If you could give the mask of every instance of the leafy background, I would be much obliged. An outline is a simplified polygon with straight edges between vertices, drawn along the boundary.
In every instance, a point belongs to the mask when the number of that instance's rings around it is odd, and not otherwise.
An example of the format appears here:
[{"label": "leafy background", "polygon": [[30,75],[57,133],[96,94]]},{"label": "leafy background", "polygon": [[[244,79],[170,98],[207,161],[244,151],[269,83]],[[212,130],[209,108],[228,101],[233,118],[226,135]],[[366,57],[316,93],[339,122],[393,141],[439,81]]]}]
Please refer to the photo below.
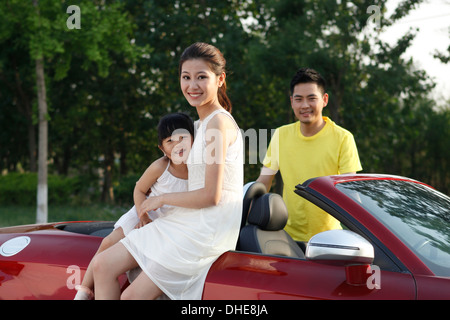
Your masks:
[{"label": "leafy background", "polygon": [[[364,171],[403,175],[426,182],[446,194],[450,193],[449,163],[450,114],[449,101],[438,104],[429,94],[435,84],[425,71],[417,67],[413,59],[405,59],[403,54],[411,44],[417,31],[410,30],[392,46],[378,39],[380,32],[418,6],[421,1],[412,0],[402,1],[390,17],[383,10],[386,0],[376,2],[381,10],[380,29],[368,22],[367,9],[374,1],[300,0],[223,0],[219,1],[127,0],[70,0],[2,0],[0,4],[0,162],[2,203],[31,203],[35,201],[38,143],[38,113],[35,60],[43,58],[48,108],[48,163],[50,203],[90,203],[131,204],[134,183],[147,166],[159,156],[155,128],[160,117],[167,112],[184,111],[196,118],[195,110],[187,104],[179,89],[178,59],[184,48],[196,41],[211,42],[222,51],[228,62],[228,92],[233,104],[233,114],[243,130],[272,129],[295,120],[289,104],[288,90],[290,80],[298,68],[308,66],[315,68],[327,78],[330,101],[324,114],[354,134]],[[69,29],[65,24],[70,15],[65,12],[69,5],[79,5],[81,29]],[[257,179],[261,164],[249,163],[248,158],[245,164],[245,182]],[[448,64],[448,52],[443,52],[436,58]],[[27,190],[18,188],[27,181]],[[19,184],[17,174],[25,175]]]}]

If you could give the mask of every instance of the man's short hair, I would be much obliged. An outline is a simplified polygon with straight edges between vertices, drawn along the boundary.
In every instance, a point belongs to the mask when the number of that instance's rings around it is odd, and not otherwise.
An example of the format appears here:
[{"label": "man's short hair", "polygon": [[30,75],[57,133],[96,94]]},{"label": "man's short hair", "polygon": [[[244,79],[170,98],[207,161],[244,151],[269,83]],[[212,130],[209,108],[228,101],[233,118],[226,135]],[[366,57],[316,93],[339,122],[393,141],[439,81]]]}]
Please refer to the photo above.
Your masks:
[{"label": "man's short hair", "polygon": [[319,89],[322,93],[322,95],[325,94],[326,90],[326,83],[323,77],[315,70],[311,68],[302,68],[297,71],[297,72],[292,79],[290,85],[290,94],[293,95],[294,88],[297,84],[302,83],[316,83]]}]

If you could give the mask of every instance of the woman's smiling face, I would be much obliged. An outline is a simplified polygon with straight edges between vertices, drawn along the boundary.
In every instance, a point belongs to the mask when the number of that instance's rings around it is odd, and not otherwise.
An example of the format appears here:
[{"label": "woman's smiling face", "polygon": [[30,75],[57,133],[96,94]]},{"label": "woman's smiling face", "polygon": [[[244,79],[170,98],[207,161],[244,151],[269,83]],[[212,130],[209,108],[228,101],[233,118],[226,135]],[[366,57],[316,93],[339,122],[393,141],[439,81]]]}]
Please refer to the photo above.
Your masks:
[{"label": "woman's smiling face", "polygon": [[212,72],[208,64],[203,59],[191,59],[193,60],[188,60],[183,63],[181,71],[180,83],[181,89],[186,99],[190,104],[191,106],[198,107],[207,105],[218,104],[218,100],[217,96],[218,88],[222,85],[225,78],[225,74],[218,76]]}]

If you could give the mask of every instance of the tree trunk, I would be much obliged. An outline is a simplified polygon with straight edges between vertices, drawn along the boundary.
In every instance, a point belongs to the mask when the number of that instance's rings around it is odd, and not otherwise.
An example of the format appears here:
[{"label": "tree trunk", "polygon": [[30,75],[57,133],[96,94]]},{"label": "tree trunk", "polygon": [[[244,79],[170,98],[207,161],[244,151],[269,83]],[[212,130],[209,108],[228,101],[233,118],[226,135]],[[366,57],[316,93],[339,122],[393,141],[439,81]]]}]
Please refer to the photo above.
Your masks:
[{"label": "tree trunk", "polygon": [[37,210],[36,223],[46,223],[48,219],[48,193],[47,174],[48,140],[48,132],[47,109],[46,92],[43,59],[43,57],[36,59],[36,71],[37,93],[38,98],[39,120],[38,160],[38,177],[37,200]]}]

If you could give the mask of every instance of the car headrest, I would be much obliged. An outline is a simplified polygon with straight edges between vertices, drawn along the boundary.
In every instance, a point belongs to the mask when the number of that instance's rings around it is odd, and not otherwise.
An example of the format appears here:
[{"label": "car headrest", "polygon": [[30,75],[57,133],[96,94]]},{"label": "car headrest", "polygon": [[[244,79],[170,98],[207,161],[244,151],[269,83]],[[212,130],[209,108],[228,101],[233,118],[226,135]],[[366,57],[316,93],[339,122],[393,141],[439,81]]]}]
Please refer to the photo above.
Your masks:
[{"label": "car headrest", "polygon": [[267,193],[252,201],[252,206],[249,213],[248,219],[248,223],[255,225],[257,225],[260,229],[270,231],[277,231],[283,229],[287,222],[288,218],[288,213],[287,208],[282,198],[279,194],[271,193]]},{"label": "car headrest", "polygon": [[243,211],[241,225],[241,229],[245,226],[248,217],[249,211],[252,205],[252,202],[259,197],[267,192],[264,184],[260,182],[255,181],[247,183],[244,187],[243,207]]}]

